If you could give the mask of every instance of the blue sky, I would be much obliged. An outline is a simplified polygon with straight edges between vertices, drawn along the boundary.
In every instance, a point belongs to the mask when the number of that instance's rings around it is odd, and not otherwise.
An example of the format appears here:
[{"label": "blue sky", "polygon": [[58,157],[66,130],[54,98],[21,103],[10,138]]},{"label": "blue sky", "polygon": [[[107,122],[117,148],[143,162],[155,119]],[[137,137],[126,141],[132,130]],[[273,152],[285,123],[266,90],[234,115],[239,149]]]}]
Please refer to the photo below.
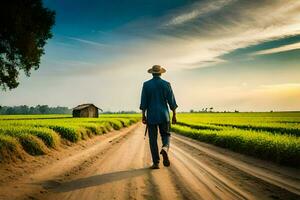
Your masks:
[{"label": "blue sky", "polygon": [[166,68],[168,72],[162,77],[171,82],[179,105],[179,110],[199,109],[212,106],[217,110],[267,111],[272,110],[300,110],[300,41],[300,1],[288,0],[259,0],[255,1],[233,0],[200,1],[188,0],[113,0],[109,1],[45,0],[44,5],[56,11],[56,24],[53,29],[54,36],[46,45],[46,53],[42,58],[40,69],[33,71],[30,78],[21,75],[20,85],[17,89],[1,93],[0,104],[6,105],[39,104],[75,106],[81,103],[92,102],[106,110],[138,110],[142,82],[152,77],[145,72],[154,64],[160,64]]}]

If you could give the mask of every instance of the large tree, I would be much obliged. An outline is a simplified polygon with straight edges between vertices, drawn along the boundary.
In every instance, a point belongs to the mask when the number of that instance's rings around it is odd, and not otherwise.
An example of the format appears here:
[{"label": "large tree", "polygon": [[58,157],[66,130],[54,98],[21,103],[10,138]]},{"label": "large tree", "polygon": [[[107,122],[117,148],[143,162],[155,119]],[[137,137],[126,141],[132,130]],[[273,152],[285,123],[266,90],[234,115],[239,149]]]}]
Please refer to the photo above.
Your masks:
[{"label": "large tree", "polygon": [[27,76],[30,76],[31,69],[38,69],[41,57],[44,53],[44,49],[47,39],[52,38],[51,29],[55,21],[55,13],[43,6],[42,0],[2,0],[0,7],[0,88],[5,89],[7,88],[11,89],[16,88],[19,84],[18,79],[19,75],[19,71],[23,70]]}]

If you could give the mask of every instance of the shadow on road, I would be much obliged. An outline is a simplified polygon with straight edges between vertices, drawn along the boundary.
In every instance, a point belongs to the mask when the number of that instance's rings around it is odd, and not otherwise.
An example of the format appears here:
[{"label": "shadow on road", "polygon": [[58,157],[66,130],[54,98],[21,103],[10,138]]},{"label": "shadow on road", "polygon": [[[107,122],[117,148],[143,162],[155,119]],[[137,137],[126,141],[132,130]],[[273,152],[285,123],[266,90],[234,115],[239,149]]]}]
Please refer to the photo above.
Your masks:
[{"label": "shadow on road", "polygon": [[121,180],[129,178],[131,178],[143,175],[150,171],[150,169],[148,168],[141,168],[139,169],[135,169],[124,171],[115,172],[106,174],[102,174],[84,178],[78,179],[68,182],[61,183],[54,181],[47,181],[42,183],[42,184],[45,189],[49,189],[55,192],[67,192],[79,189],[90,187]]}]

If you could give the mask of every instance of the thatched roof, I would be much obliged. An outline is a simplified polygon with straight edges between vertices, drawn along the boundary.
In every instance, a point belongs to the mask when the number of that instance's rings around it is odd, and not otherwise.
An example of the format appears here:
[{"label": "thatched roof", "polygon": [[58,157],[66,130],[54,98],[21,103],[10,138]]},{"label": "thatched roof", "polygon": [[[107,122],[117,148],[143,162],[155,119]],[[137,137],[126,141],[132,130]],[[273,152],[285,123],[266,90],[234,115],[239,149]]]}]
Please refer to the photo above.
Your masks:
[{"label": "thatched roof", "polygon": [[90,106],[96,107],[98,109],[102,111],[103,110],[99,108],[93,104],[83,104],[79,105],[72,109],[75,110],[81,110],[86,108]]}]

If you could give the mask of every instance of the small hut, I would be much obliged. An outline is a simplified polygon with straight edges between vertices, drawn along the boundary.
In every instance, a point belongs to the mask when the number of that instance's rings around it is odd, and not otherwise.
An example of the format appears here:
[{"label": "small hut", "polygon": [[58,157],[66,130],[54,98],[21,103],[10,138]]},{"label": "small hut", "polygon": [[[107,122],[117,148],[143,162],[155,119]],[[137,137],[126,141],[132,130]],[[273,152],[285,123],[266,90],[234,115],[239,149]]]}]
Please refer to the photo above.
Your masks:
[{"label": "small hut", "polygon": [[97,107],[93,104],[82,104],[80,105],[76,106],[78,107],[73,108],[73,117],[81,117],[94,118],[98,118],[99,114],[98,110],[99,110],[103,111],[101,109]]}]

